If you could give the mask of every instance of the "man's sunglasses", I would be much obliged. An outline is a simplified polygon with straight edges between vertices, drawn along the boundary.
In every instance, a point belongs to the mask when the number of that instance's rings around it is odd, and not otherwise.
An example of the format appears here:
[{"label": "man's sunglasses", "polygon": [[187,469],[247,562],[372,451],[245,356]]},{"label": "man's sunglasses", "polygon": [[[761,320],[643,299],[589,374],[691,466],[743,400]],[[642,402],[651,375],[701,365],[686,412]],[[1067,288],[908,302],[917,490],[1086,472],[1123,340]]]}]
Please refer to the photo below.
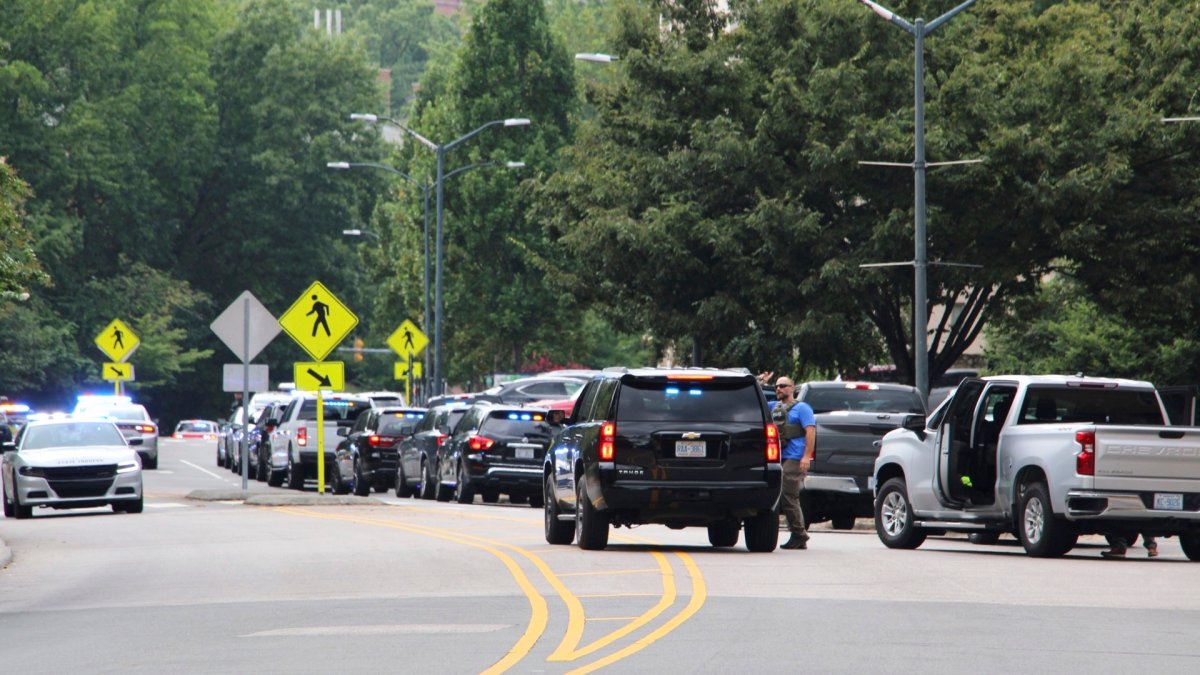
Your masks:
[{"label": "man's sunglasses", "polygon": [[793,386],[794,385],[786,384],[777,384],[776,383],[775,388],[785,388]]}]

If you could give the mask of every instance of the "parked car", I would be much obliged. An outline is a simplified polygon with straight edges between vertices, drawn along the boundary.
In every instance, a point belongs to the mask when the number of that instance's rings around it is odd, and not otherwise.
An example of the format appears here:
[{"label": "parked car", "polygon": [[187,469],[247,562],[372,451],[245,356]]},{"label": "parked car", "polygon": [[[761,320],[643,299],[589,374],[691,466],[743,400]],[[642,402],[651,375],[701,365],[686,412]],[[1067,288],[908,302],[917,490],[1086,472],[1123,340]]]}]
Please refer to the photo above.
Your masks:
[{"label": "parked car", "polygon": [[569,377],[539,377],[516,379],[485,390],[475,398],[479,400],[490,400],[510,404],[523,404],[550,398],[560,399],[568,398],[586,383],[580,379]]},{"label": "parked car", "polygon": [[583,390],[582,386],[567,398],[552,398],[529,402],[525,405],[535,408],[543,408],[549,410],[557,410],[561,411],[566,415],[570,414]]},{"label": "parked car", "polygon": [[402,439],[399,445],[399,463],[395,484],[397,497],[407,497],[419,494],[422,499],[434,500],[436,482],[434,475],[438,447],[448,439],[453,429],[466,413],[468,405],[460,401],[429,408],[424,416],[418,423],[413,434]]},{"label": "parked car", "polygon": [[211,420],[193,419],[179,421],[176,426],[172,434],[172,438],[177,439],[191,439],[212,440],[216,439],[219,426],[217,422]]},{"label": "parked car", "polygon": [[889,548],[912,549],[921,546],[930,530],[970,532],[979,543],[989,543],[1003,533],[1015,534],[1028,555],[1059,558],[1074,547],[1080,534],[1119,535],[1177,536],[1187,558],[1200,561],[1200,428],[1171,426],[1154,386],[1142,381],[1059,375],[1007,375],[965,380],[931,416],[911,415],[900,428],[885,435],[875,467],[877,537]]},{"label": "parked car", "polygon": [[335,450],[337,469],[332,475],[333,491],[338,494],[343,494],[353,489],[356,495],[368,496],[372,487],[378,492],[386,492],[396,484],[399,451],[397,446],[403,438],[411,435],[426,412],[425,408],[407,407],[376,407],[360,414],[352,427],[339,427],[337,432],[342,438]]},{"label": "parked car", "polygon": [[35,505],[57,509],[85,508],[109,505],[116,512],[141,513],[143,509],[142,463],[136,450],[144,441],[140,436],[126,437],[110,419],[80,419],[33,421],[23,426],[14,440],[1,445],[0,476],[3,486],[3,510],[6,517],[31,518]]},{"label": "parked car", "polygon": [[249,417],[244,406],[238,406],[230,418],[221,422],[218,428],[217,451],[217,465],[224,468],[229,468],[232,455],[240,453],[242,439],[245,434],[245,427],[253,423],[253,418]]},{"label": "parked car", "polygon": [[795,398],[812,406],[817,426],[814,458],[805,480],[801,500],[804,517],[809,524],[830,521],[835,529],[852,529],[857,518],[872,518],[874,514],[873,470],[881,439],[890,431],[900,427],[907,415],[924,415],[926,411],[919,390],[908,385],[866,382],[823,381],[801,383]]},{"label": "parked car", "polygon": [[610,528],[654,523],[673,527],[706,527],[711,545],[722,547],[736,546],[742,528],[750,551],[773,551],[778,543],[779,526],[777,512],[782,476],[778,435],[756,377],[744,369],[703,369],[615,368],[589,381],[571,417],[555,436],[543,466],[545,538],[550,544],[570,544],[574,539],[582,549],[602,549],[607,545]]},{"label": "parked car", "polygon": [[[359,416],[373,407],[370,399],[354,394],[324,394],[319,408],[316,393],[297,392],[278,418],[278,425],[270,437],[272,449],[272,471],[278,467],[274,464],[280,451],[285,451],[284,482],[291,489],[302,490],[306,480],[318,480],[322,471],[327,484],[336,470],[335,451],[340,440],[338,429],[352,427]],[[317,425],[318,409],[322,417],[322,428]],[[318,469],[322,462],[322,453],[324,470]]]},{"label": "parked car", "polygon": [[481,402],[472,406],[457,425],[450,439],[439,447],[435,473],[438,479],[434,489],[436,500],[447,501],[452,497],[459,503],[471,503],[478,492],[485,503],[495,503],[501,494],[508,495],[512,503],[528,502],[536,508],[541,508],[543,501],[541,486],[542,463],[553,432],[545,409]]},{"label": "parked car", "polygon": [[118,403],[105,407],[95,407],[73,413],[76,417],[87,417],[102,416],[114,421],[127,439],[139,438],[143,441],[137,448],[137,452],[141,456],[143,469],[158,469],[158,426],[156,421],[152,419],[144,406],[131,402],[129,403]]},{"label": "parked car", "polygon": [[283,483],[287,459],[285,445],[276,450],[272,445],[272,438],[284,411],[290,402],[289,400],[271,401],[259,414],[249,432],[248,441],[248,458],[256,470],[254,475],[257,481],[267,482],[269,486],[280,487]]}]

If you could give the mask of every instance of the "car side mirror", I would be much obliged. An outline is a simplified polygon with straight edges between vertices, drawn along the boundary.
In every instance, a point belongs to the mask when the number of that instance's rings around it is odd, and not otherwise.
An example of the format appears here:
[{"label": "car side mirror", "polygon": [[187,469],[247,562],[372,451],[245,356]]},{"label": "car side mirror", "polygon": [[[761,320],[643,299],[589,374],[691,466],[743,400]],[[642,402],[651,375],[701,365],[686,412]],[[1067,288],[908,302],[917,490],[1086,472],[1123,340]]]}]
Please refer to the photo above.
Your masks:
[{"label": "car side mirror", "polygon": [[926,415],[906,415],[903,419],[901,425],[902,428],[915,433],[923,441],[925,437],[926,419]]},{"label": "car side mirror", "polygon": [[3,441],[0,445],[0,454],[15,451],[15,443],[12,441]]},{"label": "car side mirror", "polygon": [[336,435],[341,437],[345,437],[349,435],[350,429],[347,427],[338,427],[336,431]]}]

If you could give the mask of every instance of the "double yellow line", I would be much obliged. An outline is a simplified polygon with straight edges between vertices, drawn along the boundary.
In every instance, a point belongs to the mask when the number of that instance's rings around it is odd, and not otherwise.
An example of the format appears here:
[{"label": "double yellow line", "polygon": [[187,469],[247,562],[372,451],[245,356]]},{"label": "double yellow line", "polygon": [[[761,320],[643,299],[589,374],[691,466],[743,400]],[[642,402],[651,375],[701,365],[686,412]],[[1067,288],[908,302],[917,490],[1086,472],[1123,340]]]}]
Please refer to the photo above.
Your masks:
[{"label": "double yellow line", "polygon": [[[529,601],[531,614],[527,625],[521,636],[505,655],[483,672],[491,674],[503,673],[525,659],[545,633],[548,625],[549,613],[547,602],[518,563],[506,550],[517,553],[538,569],[563,602],[568,614],[567,628],[560,643],[547,659],[551,662],[572,662],[590,655],[643,628],[668,611],[678,599],[675,576],[667,556],[651,550],[663,581],[662,595],[654,606],[618,629],[580,648],[587,619],[581,602],[541,558],[527,549],[515,545],[444,529],[375,518],[317,512],[305,509],[282,507],[276,511],[302,517],[350,522],[369,526],[391,528],[473,547],[487,552],[501,561]],[[575,669],[571,673],[589,673],[617,662],[644,649],[681,626],[703,606],[707,593],[703,577],[692,558],[685,553],[676,552],[691,580],[692,593],[689,603],[680,611],[652,632],[613,653]]]}]

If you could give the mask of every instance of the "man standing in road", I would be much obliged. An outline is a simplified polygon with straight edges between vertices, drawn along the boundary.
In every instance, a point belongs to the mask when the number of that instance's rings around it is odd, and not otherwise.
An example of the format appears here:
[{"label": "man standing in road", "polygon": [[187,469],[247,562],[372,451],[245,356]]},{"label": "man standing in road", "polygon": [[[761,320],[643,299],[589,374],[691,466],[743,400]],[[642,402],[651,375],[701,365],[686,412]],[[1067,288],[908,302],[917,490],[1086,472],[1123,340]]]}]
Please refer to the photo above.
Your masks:
[{"label": "man standing in road", "polygon": [[[781,445],[782,474],[782,507],[791,535],[788,541],[780,546],[784,549],[806,549],[809,536],[800,504],[800,495],[805,477],[815,452],[816,424],[813,410],[807,403],[796,401],[794,382],[786,376],[781,376],[775,382],[776,400],[770,403],[773,423],[777,426]],[[769,374],[760,375],[760,381],[764,382],[770,378]]]}]

